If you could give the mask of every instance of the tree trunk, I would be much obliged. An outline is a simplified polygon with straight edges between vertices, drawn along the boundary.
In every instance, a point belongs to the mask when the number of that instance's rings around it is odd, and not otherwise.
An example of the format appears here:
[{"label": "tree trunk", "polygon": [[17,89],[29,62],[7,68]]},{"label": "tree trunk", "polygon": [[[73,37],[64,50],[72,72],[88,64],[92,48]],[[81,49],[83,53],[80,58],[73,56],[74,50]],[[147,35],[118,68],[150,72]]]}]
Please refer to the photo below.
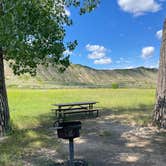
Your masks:
[{"label": "tree trunk", "polygon": [[157,85],[156,96],[156,102],[154,110],[153,119],[154,124],[161,128],[166,128],[166,21],[165,19],[163,31],[162,43],[160,53],[160,61],[158,75]]},{"label": "tree trunk", "polygon": [[9,110],[7,95],[5,81],[4,67],[3,56],[3,52],[1,48],[0,50],[0,136],[4,135],[9,129],[10,128],[9,121],[10,121]]}]

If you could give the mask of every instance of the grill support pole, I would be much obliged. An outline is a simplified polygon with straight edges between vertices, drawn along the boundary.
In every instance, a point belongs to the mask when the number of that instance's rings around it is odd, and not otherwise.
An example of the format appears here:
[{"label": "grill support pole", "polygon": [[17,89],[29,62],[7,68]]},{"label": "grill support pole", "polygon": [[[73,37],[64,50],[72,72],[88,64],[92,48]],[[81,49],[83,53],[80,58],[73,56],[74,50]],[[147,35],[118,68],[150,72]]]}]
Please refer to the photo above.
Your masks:
[{"label": "grill support pole", "polygon": [[74,166],[74,142],[73,138],[70,138],[69,141],[69,151],[70,159],[69,160],[70,166]]}]

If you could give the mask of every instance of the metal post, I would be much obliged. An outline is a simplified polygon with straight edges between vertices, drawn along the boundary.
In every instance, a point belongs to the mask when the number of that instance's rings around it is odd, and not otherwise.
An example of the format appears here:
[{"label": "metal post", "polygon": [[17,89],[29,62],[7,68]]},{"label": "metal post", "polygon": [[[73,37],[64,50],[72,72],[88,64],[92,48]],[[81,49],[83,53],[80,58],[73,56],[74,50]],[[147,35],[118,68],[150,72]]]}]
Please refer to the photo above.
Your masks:
[{"label": "metal post", "polygon": [[74,143],[73,138],[70,138],[69,141],[69,156],[70,154],[69,164],[70,166],[74,166]]}]

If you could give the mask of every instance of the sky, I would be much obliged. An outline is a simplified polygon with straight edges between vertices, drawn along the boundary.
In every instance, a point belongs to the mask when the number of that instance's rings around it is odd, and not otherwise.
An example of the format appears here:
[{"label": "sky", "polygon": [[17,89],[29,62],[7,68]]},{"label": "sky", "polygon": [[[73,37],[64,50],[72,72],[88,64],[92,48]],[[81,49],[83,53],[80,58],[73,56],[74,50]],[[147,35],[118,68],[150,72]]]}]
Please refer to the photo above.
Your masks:
[{"label": "sky", "polygon": [[69,16],[73,21],[73,25],[69,27],[66,27],[66,36],[65,40],[68,41],[78,40],[78,45],[74,51],[70,52],[70,59],[73,64],[80,64],[91,67],[97,69],[127,69],[142,66],[151,68],[158,67],[160,51],[160,47],[162,39],[162,31],[164,20],[166,16],[166,0],[101,0],[100,5],[91,13],[80,16],[78,10],[74,8],[69,8],[65,10]]}]

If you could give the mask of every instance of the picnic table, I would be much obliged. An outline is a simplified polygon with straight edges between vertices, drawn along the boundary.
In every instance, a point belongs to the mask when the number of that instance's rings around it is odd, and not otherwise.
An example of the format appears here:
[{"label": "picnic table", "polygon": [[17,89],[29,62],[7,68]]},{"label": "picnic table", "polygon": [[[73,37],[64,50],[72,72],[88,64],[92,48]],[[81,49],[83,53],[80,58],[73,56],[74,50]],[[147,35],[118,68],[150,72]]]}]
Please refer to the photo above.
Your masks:
[{"label": "picnic table", "polygon": [[90,101],[86,102],[80,102],[66,103],[54,104],[52,105],[57,107],[56,109],[52,109],[54,112],[55,110],[56,116],[59,119],[64,119],[65,115],[70,114],[84,113],[88,113],[90,115],[92,113],[96,112],[96,117],[97,117],[99,113],[99,109],[95,108],[94,107],[95,104],[99,102],[93,101]]}]

